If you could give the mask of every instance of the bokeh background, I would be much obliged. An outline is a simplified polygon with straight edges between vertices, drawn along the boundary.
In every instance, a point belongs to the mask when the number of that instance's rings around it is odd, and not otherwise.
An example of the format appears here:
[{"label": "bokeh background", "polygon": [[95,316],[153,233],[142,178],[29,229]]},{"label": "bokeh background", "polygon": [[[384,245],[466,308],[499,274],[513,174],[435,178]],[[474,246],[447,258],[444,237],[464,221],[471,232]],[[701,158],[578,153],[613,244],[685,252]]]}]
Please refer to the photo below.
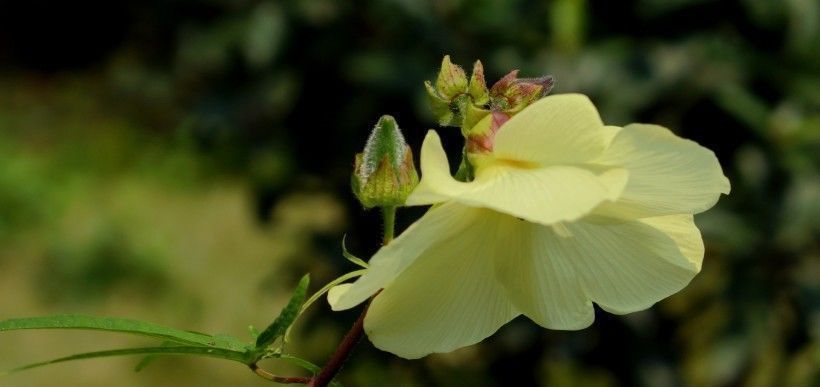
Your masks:
[{"label": "bokeh background", "polygon": [[[348,191],[353,158],[380,114],[394,114],[415,149],[434,120],[426,105],[422,82],[433,78],[444,53],[468,68],[475,59],[483,60],[490,81],[516,67],[526,76],[555,75],[556,93],[581,92],[590,95],[607,123],[651,122],[665,125],[715,151],[734,187],[710,212],[697,216],[708,247],[702,273],[683,291],[647,311],[621,317],[598,312],[595,325],[580,332],[545,331],[521,317],[478,346],[410,362],[362,344],[340,378],[349,386],[820,386],[820,3],[814,0],[638,0],[478,1],[194,0],[88,1],[4,0],[0,2],[0,318],[71,312],[138,318],[182,328],[247,337],[247,325],[265,326],[276,314],[301,274],[311,272],[316,287],[353,267],[341,257],[340,240],[346,232],[350,250],[367,257],[379,246],[379,214],[361,210]],[[260,386],[269,384],[236,364],[207,359],[165,357],[135,375],[135,357],[61,364],[0,379],[2,386]],[[102,333],[11,332],[0,336],[0,369],[83,351],[147,344],[142,340]],[[329,355],[358,312],[331,313],[322,301],[300,322],[291,350],[320,364]],[[443,138],[455,156],[460,146],[458,132],[447,129]],[[399,212],[400,228],[420,215],[419,209]]]}]

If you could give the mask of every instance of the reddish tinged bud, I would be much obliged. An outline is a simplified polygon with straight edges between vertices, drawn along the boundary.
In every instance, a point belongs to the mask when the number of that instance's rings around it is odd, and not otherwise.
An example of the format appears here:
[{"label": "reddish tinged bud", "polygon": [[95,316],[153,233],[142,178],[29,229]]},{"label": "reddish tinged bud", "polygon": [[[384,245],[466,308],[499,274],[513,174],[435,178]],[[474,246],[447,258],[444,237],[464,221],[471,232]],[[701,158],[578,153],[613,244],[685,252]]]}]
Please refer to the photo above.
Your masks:
[{"label": "reddish tinged bud", "polygon": [[518,112],[533,102],[541,98],[550,92],[553,86],[554,80],[552,76],[544,76],[536,78],[517,78],[518,70],[513,70],[494,84],[490,90],[490,100],[491,108],[510,113]]},{"label": "reddish tinged bud", "polygon": [[503,95],[504,91],[516,80],[519,70],[516,69],[507,74],[496,82],[490,89],[490,96],[498,96]]}]

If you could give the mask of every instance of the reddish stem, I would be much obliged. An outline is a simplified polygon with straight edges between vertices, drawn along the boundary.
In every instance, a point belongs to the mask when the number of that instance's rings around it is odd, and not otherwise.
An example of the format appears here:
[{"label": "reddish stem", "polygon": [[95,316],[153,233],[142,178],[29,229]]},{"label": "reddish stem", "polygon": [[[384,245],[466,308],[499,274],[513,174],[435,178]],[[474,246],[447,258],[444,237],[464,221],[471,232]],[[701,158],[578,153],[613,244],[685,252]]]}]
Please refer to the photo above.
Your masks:
[{"label": "reddish stem", "polygon": [[342,368],[357,344],[361,339],[364,333],[363,327],[365,318],[369,305],[368,303],[360,315],[339,345],[334,353],[318,374],[313,377],[307,384],[308,387],[323,387],[327,386]]}]

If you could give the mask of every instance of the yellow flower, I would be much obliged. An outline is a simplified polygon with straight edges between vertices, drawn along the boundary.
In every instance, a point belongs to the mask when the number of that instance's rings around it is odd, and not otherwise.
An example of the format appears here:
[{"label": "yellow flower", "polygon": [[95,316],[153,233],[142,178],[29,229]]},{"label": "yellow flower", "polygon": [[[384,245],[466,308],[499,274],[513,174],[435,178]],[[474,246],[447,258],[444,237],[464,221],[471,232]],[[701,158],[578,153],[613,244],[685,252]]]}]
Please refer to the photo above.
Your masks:
[{"label": "yellow flower", "polygon": [[437,204],[393,242],[374,254],[367,272],[357,282],[334,288],[328,298],[334,310],[350,309],[383,288],[371,305],[365,321],[365,330],[375,346],[406,358],[418,358],[434,352],[446,352],[479,342],[521,313],[545,328],[577,331],[594,322],[593,301],[608,312],[623,314],[642,310],[684,288],[700,270],[704,251],[701,235],[693,222],[693,214],[707,210],[731,187],[712,151],[678,137],[664,127],[635,123],[624,127],[605,126],[588,98],[578,94],[548,96],[532,104],[498,128],[487,152],[469,155],[475,167],[475,181],[460,182],[453,179],[438,135],[430,130],[424,142],[421,155],[422,181],[408,199],[408,205]]}]

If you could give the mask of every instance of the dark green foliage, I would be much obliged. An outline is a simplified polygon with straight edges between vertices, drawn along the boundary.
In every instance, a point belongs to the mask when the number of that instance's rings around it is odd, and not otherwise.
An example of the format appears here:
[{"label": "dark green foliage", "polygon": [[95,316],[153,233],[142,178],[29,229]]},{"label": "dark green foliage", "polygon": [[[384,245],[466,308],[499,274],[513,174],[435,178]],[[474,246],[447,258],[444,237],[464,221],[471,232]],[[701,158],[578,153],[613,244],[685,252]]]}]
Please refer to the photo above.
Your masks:
[{"label": "dark green foliage", "polygon": [[147,297],[156,298],[171,286],[161,264],[166,259],[161,252],[152,250],[149,246],[139,245],[130,240],[125,228],[115,223],[105,225],[96,229],[87,244],[74,246],[63,240],[56,241],[46,254],[39,275],[43,284],[39,289],[45,299],[52,302],[81,300],[88,301],[101,299],[114,290],[125,288],[134,288]]}]

